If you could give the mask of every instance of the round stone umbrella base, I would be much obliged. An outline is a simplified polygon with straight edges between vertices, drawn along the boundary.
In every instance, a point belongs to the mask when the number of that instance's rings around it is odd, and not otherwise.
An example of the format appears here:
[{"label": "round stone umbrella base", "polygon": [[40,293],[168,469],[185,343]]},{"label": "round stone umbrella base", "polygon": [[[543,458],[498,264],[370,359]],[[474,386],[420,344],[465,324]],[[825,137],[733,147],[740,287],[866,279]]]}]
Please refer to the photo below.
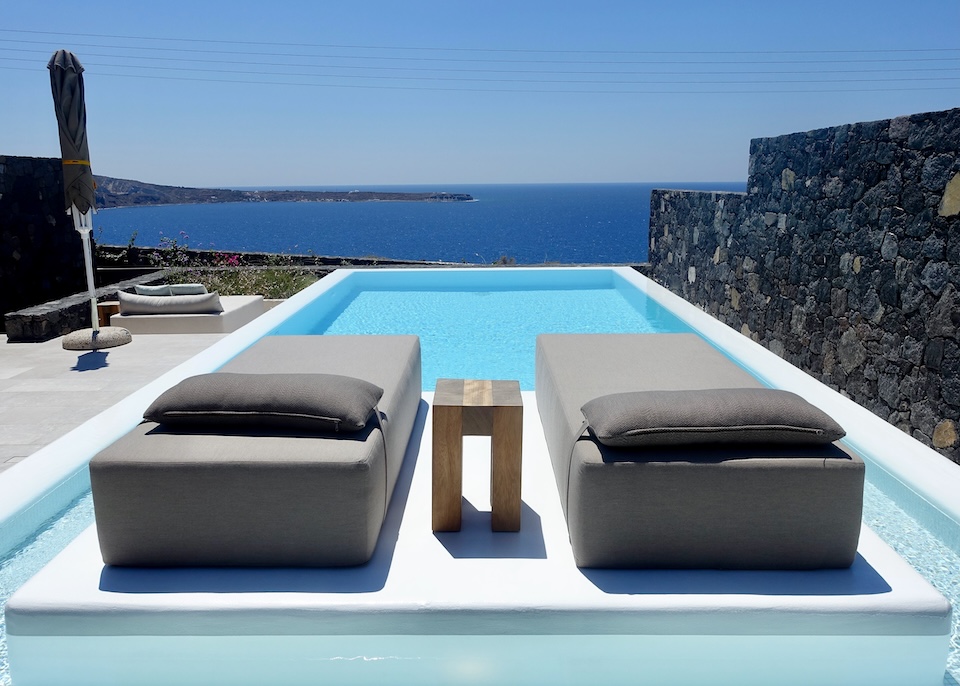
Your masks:
[{"label": "round stone umbrella base", "polygon": [[92,329],[84,329],[72,332],[64,336],[62,340],[62,347],[66,350],[96,350],[115,347],[132,342],[132,335],[127,329],[120,327],[103,327],[96,331]]}]

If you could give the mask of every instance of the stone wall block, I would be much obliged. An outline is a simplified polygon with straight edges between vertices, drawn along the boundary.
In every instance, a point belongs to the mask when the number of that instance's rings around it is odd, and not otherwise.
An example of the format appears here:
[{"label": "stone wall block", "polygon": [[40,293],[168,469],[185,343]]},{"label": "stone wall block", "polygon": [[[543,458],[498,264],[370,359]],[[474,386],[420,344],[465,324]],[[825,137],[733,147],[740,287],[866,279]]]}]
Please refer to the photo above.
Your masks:
[{"label": "stone wall block", "polygon": [[958,307],[960,303],[957,290],[952,284],[948,284],[932,310],[926,324],[927,335],[932,338],[940,337],[949,338],[958,338],[958,325],[960,325],[960,311]]},{"label": "stone wall block", "polygon": [[860,340],[855,329],[849,328],[841,336],[838,347],[838,357],[842,368],[848,374],[865,362],[867,358],[867,352]]},{"label": "stone wall block", "polygon": [[926,367],[932,371],[937,372],[941,371],[941,365],[943,361],[944,353],[944,340],[935,338],[928,342],[924,351],[924,355],[923,362]]},{"label": "stone wall block", "polygon": [[954,155],[950,154],[940,154],[929,157],[925,160],[922,167],[921,178],[921,185],[924,190],[942,192],[946,187],[949,180],[954,171],[955,159]]},{"label": "stone wall block", "polygon": [[943,401],[954,407],[960,406],[960,379],[954,378],[945,378],[939,388]]},{"label": "stone wall block", "polygon": [[896,307],[899,303],[900,291],[900,287],[896,279],[893,275],[885,275],[878,287],[878,291],[880,302],[889,307]]},{"label": "stone wall block", "polygon": [[940,449],[948,449],[957,446],[959,441],[956,423],[952,420],[942,420],[935,428],[932,439],[934,447]]},{"label": "stone wall block", "polygon": [[945,289],[950,279],[950,266],[947,262],[930,261],[924,267],[921,273],[920,278],[921,283],[935,295],[939,296]]},{"label": "stone wall block", "polygon": [[943,217],[950,217],[960,215],[960,172],[954,174],[946,186],[942,196],[938,205],[938,214]]},{"label": "stone wall block", "polygon": [[896,158],[897,149],[894,143],[887,141],[878,142],[874,152],[874,161],[881,165],[889,165],[893,163]]},{"label": "stone wall block", "polygon": [[943,260],[945,256],[946,242],[940,237],[933,235],[928,235],[923,241],[921,245],[921,256],[935,260]]},{"label": "stone wall block", "polygon": [[903,187],[903,182],[901,170],[898,165],[892,165],[887,171],[887,177],[886,181],[887,185],[887,191],[895,200],[898,199]]},{"label": "stone wall block", "polygon": [[[905,186],[900,195],[900,200],[902,208],[906,213],[915,215],[921,212],[925,206],[925,194],[918,186],[911,184]],[[916,232],[911,235],[923,235],[919,232]]]}]

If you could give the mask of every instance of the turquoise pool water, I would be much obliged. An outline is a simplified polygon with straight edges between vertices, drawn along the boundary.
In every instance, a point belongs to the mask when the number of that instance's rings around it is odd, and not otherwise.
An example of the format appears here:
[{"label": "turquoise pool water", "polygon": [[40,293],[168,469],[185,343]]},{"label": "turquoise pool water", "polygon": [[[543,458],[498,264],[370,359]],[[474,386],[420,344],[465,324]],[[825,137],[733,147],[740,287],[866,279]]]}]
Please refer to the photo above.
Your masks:
[{"label": "turquoise pool water", "polygon": [[607,270],[558,271],[542,270],[508,272],[485,270],[459,273],[456,281],[440,270],[413,272],[358,273],[297,313],[272,332],[277,335],[326,334],[415,334],[421,337],[424,390],[433,390],[437,378],[519,379],[522,390],[534,389],[535,340],[538,333],[690,332],[686,324],[615,273]]},{"label": "turquoise pool water", "polygon": [[5,619],[2,610],[10,596],[45,565],[69,543],[94,522],[94,515],[92,497],[89,491],[71,503],[61,512],[49,520],[28,540],[16,550],[0,558],[0,686],[11,686],[7,654]]},{"label": "turquoise pool water", "polygon": [[286,325],[277,333],[288,334],[418,334],[421,340],[424,390],[433,390],[437,378],[469,378],[518,379],[523,390],[534,390],[535,337],[540,333],[645,333],[690,331],[687,326],[664,309],[642,299],[632,298],[614,287],[581,289],[459,290],[368,290],[355,292],[337,307],[315,321],[304,318]]},{"label": "turquoise pool water", "polygon": [[[561,279],[542,269],[543,277],[481,270],[467,275],[452,289],[448,277],[428,272],[401,274],[357,274],[335,286],[270,332],[275,335],[313,333],[414,333],[422,336],[424,363],[424,388],[432,388],[436,377],[520,378],[526,389],[533,389],[533,341],[539,332],[689,331],[685,323],[621,278],[603,271],[566,272]],[[930,532],[926,518],[917,514],[918,504],[904,494],[905,488],[871,478],[866,487],[864,521],[955,605],[960,608],[960,582],[955,571],[960,567],[959,551]],[[43,526],[21,548],[0,559],[0,604],[94,520],[89,493],[72,502]],[[944,684],[954,686],[960,675],[960,619],[955,611],[950,657]],[[10,686],[3,617],[0,612],[0,686]],[[468,359],[482,352],[484,363],[475,366]],[[499,351],[489,356],[483,351],[490,346]],[[415,314],[421,323],[411,324]]]}]

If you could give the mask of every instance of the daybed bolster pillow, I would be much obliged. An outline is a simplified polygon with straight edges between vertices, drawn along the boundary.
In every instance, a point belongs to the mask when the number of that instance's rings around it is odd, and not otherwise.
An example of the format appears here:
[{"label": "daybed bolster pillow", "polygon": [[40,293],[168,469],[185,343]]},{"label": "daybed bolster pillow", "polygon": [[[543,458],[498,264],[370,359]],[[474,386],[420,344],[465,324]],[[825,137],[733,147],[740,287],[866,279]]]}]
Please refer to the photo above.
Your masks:
[{"label": "daybed bolster pillow", "polygon": [[149,285],[137,284],[134,285],[135,293],[139,295],[168,296],[173,294],[170,285],[165,284],[157,285]]},{"label": "daybed bolster pillow", "polygon": [[148,285],[138,284],[134,285],[135,293],[141,295],[165,296],[178,295],[194,295],[205,294],[208,292],[205,286],[199,283],[186,283],[182,284],[174,284]]},{"label": "daybed bolster pillow", "polygon": [[205,294],[208,292],[205,286],[199,283],[183,283],[179,284],[170,284],[171,295],[198,295]]},{"label": "daybed bolster pillow", "polygon": [[162,296],[131,294],[120,290],[117,295],[120,303],[120,313],[124,315],[145,314],[216,314],[224,312],[217,292],[197,295],[172,295]]},{"label": "daybed bolster pillow", "polygon": [[144,414],[145,419],[170,426],[209,426],[240,425],[259,428],[276,428],[324,432],[355,432],[364,429],[384,390],[369,382],[352,377],[327,374],[268,374],[215,372],[187,378],[165,392],[154,401]]},{"label": "daybed bolster pillow", "polygon": [[705,443],[830,443],[844,436],[845,432],[834,420],[799,396],[790,392],[771,389],[736,388],[722,389],[670,391],[644,391],[612,394],[591,400],[581,408],[593,435],[604,445],[615,447],[659,446]]}]

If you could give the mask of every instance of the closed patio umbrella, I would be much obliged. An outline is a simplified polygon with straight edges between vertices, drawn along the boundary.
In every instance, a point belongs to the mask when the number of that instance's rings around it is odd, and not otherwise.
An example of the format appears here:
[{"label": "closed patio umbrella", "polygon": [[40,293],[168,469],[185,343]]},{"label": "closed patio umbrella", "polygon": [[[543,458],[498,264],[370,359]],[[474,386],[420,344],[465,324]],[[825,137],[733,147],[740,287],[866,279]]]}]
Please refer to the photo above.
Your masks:
[{"label": "closed patio umbrella", "polygon": [[[90,234],[93,226],[92,217],[95,211],[95,184],[91,168],[87,134],[83,73],[83,67],[74,54],[66,50],[57,50],[48,62],[54,105],[58,123],[63,169],[66,211],[73,217],[74,225],[82,240],[91,310],[92,330],[86,335],[74,336],[69,345],[70,349],[94,349],[127,343],[131,339],[127,330],[105,332],[100,336],[92,261]],[[64,339],[64,348],[68,347],[68,340]],[[83,343],[89,337],[88,345]]]}]

